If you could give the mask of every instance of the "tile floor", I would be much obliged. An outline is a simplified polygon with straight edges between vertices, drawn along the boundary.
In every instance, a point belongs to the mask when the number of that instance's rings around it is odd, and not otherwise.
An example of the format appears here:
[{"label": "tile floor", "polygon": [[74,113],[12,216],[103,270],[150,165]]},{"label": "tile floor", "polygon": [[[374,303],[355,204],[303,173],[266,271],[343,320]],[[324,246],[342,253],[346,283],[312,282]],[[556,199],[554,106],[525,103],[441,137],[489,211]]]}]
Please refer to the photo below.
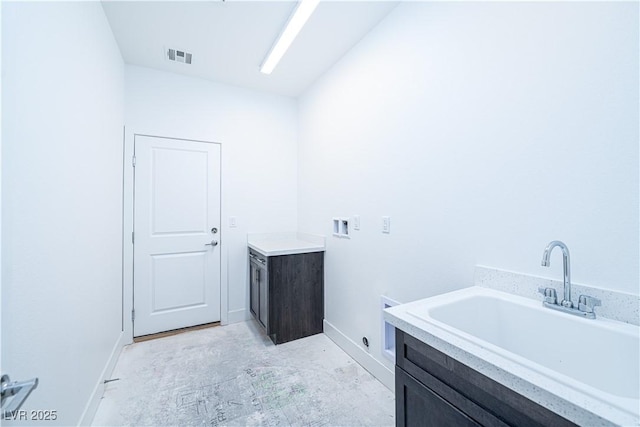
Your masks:
[{"label": "tile floor", "polygon": [[215,327],[134,344],[124,348],[112,377],[120,379],[108,384],[93,423],[97,426],[144,426],[189,425],[228,426],[394,426],[394,395],[323,334],[318,335],[275,346],[252,321],[221,327]]}]

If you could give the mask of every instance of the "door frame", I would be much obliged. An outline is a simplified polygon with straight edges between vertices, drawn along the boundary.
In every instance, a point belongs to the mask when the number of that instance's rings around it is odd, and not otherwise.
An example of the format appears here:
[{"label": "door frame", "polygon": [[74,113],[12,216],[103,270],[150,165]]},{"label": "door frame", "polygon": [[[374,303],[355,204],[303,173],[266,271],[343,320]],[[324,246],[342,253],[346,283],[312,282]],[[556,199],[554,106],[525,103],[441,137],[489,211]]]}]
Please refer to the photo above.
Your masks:
[{"label": "door frame", "polygon": [[133,344],[133,326],[132,313],[134,306],[133,280],[134,264],[134,249],[132,238],[134,223],[134,168],[132,162],[136,135],[206,143],[218,144],[220,148],[220,239],[221,244],[220,273],[220,313],[222,326],[228,324],[228,276],[227,265],[228,253],[225,241],[225,230],[223,217],[225,219],[223,166],[223,143],[209,141],[202,139],[187,138],[173,135],[160,135],[156,132],[145,129],[132,129],[125,126],[125,134],[123,150],[123,210],[122,215],[123,231],[122,238],[123,260],[122,321],[125,344]]}]

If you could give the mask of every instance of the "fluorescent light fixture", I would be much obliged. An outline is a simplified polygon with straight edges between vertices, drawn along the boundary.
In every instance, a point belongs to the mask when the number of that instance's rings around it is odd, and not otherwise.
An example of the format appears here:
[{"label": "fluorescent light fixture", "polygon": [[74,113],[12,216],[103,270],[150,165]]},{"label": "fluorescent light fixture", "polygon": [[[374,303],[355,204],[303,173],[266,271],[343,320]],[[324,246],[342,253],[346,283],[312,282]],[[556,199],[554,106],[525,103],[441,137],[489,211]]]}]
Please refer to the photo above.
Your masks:
[{"label": "fluorescent light fixture", "polygon": [[260,71],[265,74],[270,74],[275,68],[302,28],[318,5],[321,0],[301,0],[287,23],[284,30],[280,35],[277,41],[270,51],[262,65]]}]

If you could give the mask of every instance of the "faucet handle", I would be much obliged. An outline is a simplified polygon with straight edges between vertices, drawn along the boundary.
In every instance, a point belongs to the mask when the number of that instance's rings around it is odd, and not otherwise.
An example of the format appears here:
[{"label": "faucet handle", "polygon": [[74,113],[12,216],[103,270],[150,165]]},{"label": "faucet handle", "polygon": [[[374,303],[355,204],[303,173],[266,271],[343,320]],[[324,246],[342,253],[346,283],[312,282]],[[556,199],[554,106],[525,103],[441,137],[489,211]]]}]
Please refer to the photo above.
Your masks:
[{"label": "faucet handle", "polygon": [[594,306],[601,306],[601,300],[590,296],[584,295],[579,295],[579,301],[578,308],[580,311],[590,313],[594,312]]},{"label": "faucet handle", "polygon": [[557,304],[557,297],[556,290],[553,288],[548,288],[539,287],[538,292],[544,295],[544,302],[546,303],[553,304]]}]

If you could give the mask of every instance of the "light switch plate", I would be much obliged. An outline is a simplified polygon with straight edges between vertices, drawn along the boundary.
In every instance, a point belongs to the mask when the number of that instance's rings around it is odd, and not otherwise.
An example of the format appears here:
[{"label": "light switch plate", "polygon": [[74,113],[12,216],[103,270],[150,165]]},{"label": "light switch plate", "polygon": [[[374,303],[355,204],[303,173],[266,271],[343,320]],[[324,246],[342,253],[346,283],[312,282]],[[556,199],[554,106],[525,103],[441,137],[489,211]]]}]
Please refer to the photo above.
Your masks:
[{"label": "light switch plate", "polygon": [[358,215],[354,215],[353,218],[353,229],[356,230],[360,230],[360,216]]},{"label": "light switch plate", "polygon": [[382,232],[385,233],[389,234],[390,232],[390,217],[388,216],[383,216],[382,219]]},{"label": "light switch plate", "polygon": [[237,226],[237,217],[233,216],[230,216],[229,219],[229,227],[232,228],[236,228]]}]

